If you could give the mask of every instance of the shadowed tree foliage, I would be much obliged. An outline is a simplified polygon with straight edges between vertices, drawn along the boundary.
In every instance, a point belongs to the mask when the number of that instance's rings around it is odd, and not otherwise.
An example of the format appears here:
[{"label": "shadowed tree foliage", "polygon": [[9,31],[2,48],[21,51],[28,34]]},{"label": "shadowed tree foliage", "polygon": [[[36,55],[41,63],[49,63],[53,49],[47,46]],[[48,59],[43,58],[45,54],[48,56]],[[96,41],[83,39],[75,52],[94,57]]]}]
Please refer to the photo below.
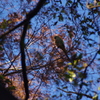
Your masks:
[{"label": "shadowed tree foliage", "polygon": [[[14,2],[8,0],[1,1],[0,13],[1,17],[0,22],[0,73],[2,81],[1,83],[5,83],[4,87],[9,89],[12,93],[14,95],[19,99],[24,100],[24,98],[28,99],[29,94],[29,100],[36,100],[40,99],[47,100],[51,99],[52,100],[73,100],[73,98],[76,100],[81,100],[88,99],[99,100],[100,86],[99,87],[100,81],[100,70],[99,72],[100,66],[100,29],[99,20],[100,14],[99,1],[95,5],[93,1],[88,2],[84,0],[47,0],[43,5],[42,0],[39,1],[35,0],[18,0],[20,1],[14,0]],[[62,49],[57,45],[58,41],[55,45],[55,36],[59,37],[63,40],[64,48]],[[22,73],[24,67],[24,74]],[[10,80],[8,81],[5,80]]]}]

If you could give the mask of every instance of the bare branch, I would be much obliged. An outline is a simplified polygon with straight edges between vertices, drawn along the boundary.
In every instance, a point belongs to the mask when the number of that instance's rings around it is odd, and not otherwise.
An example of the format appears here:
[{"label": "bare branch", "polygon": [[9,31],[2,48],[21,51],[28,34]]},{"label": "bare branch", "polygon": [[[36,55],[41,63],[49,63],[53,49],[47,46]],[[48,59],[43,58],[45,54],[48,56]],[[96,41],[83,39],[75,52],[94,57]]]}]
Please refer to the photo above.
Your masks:
[{"label": "bare branch", "polygon": [[57,89],[64,91],[62,92],[65,92],[71,94],[72,93],[73,94],[82,95],[92,99],[92,96],[91,96],[81,93],[69,91],[66,91],[60,88]]}]

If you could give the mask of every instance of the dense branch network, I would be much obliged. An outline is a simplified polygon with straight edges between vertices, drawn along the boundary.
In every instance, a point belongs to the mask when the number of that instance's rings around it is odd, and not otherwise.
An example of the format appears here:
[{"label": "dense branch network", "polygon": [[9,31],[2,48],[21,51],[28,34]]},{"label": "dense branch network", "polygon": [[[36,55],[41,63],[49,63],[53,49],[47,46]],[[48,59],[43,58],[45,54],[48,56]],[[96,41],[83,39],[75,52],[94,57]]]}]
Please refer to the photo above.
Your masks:
[{"label": "dense branch network", "polygon": [[[11,29],[10,29],[2,35],[0,36],[0,40],[1,42],[4,41],[4,40],[9,33],[10,33],[19,27],[23,25],[24,25],[23,31],[20,42],[21,57],[22,68],[24,83],[24,84],[26,96],[25,100],[28,100],[29,96],[28,83],[28,81],[26,71],[25,55],[24,49],[25,47],[25,43],[24,43],[27,30],[27,29],[29,22],[31,19],[32,18],[37,14],[42,7],[44,3],[46,0],[40,0],[37,5],[36,8],[32,10],[27,14],[26,19],[19,24],[14,27]],[[8,69],[9,71],[9,68]]]}]

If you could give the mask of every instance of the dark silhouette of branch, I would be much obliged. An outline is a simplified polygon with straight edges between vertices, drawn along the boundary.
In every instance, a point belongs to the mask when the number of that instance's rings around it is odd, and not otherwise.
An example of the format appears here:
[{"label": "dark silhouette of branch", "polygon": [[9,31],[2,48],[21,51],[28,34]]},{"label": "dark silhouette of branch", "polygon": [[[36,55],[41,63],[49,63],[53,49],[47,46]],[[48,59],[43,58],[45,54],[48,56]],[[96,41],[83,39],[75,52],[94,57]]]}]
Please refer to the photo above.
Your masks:
[{"label": "dark silhouette of branch", "polygon": [[40,0],[36,7],[36,8],[29,12],[29,13],[26,17],[26,22],[24,24],[23,32],[21,37],[20,44],[21,56],[22,70],[23,75],[24,85],[26,95],[25,100],[28,100],[29,96],[28,83],[27,75],[26,70],[25,56],[24,47],[25,49],[25,43],[24,43],[27,30],[27,28],[29,24],[30,19],[36,15],[39,11],[43,5],[45,0]]},{"label": "dark silhouette of branch", "polygon": [[4,45],[3,47],[5,52],[5,53],[7,56],[11,64],[10,65],[3,73],[4,76],[7,72],[8,72],[11,67],[12,65],[15,70],[15,68],[13,64],[14,61],[11,62],[11,60],[8,54],[7,53],[6,48],[5,50]]},{"label": "dark silhouette of branch", "polygon": [[36,94],[37,93],[39,89],[42,84],[42,79],[41,81],[34,94],[33,99],[35,98]]},{"label": "dark silhouette of branch", "polygon": [[24,48],[25,46],[24,42],[26,33],[27,32],[27,28],[29,23],[28,23],[24,25],[23,32],[21,38],[20,44],[21,56],[22,70],[23,75],[24,85],[26,95],[25,100],[28,100],[29,96],[28,83],[27,74],[26,73],[26,69],[25,56]]},{"label": "dark silhouette of branch", "polygon": [[82,95],[92,99],[92,96],[91,96],[81,93],[74,92],[70,91],[66,91],[60,88],[57,89],[64,91],[63,92],[71,94],[72,93],[73,94]]},{"label": "dark silhouette of branch", "polygon": [[[28,71],[31,70],[35,70],[44,68],[48,66],[52,63],[53,63],[59,59],[61,59],[59,58],[57,59],[56,59],[53,61],[48,62],[47,64],[34,66],[35,65],[27,66],[26,66]],[[15,70],[17,71],[10,72],[5,74],[5,76],[8,76],[13,74],[17,74],[22,72],[22,70]],[[0,70],[2,70],[1,68]]]}]

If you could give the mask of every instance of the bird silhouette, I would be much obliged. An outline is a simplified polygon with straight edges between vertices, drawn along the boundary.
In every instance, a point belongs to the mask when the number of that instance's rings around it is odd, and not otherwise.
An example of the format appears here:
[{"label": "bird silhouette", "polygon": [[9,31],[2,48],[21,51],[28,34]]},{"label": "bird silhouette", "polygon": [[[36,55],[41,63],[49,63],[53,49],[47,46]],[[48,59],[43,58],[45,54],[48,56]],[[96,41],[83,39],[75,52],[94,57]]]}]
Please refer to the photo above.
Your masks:
[{"label": "bird silhouette", "polygon": [[62,49],[66,56],[69,61],[71,61],[71,60],[68,55],[67,52],[67,50],[65,48],[64,41],[58,36],[54,36],[56,46],[61,49]]}]

